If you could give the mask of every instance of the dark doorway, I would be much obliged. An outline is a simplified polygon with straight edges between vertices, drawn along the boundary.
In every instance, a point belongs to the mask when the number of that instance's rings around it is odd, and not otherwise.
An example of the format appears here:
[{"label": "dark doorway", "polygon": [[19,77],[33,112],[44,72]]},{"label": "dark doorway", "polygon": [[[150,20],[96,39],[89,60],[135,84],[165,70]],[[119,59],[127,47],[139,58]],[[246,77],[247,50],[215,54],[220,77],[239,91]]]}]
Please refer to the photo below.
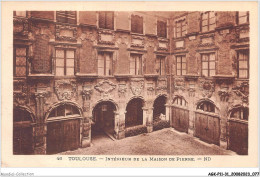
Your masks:
[{"label": "dark doorway", "polygon": [[94,124],[92,126],[92,139],[98,138],[99,140],[99,137],[104,137],[104,135],[106,135],[113,139],[114,133],[114,123],[116,107],[112,102],[108,101],[104,101],[96,105],[93,111],[93,120]]},{"label": "dark doorway", "polygon": [[143,123],[143,111],[142,106],[143,108],[143,103],[144,103],[142,99],[138,98],[133,98],[128,104],[126,108],[126,115],[125,124],[126,128],[138,125],[142,125]]},{"label": "dark doorway", "polygon": [[19,108],[15,108],[13,111],[13,154],[20,154],[22,155],[33,154],[33,136],[31,122],[32,124],[32,119],[31,114],[27,111]]},{"label": "dark doorway", "polygon": [[165,103],[166,105],[166,99],[168,99],[164,96],[159,96],[159,97],[155,99],[153,106],[154,110],[153,108],[153,121],[156,122],[160,121],[161,120],[165,120],[166,110]]}]

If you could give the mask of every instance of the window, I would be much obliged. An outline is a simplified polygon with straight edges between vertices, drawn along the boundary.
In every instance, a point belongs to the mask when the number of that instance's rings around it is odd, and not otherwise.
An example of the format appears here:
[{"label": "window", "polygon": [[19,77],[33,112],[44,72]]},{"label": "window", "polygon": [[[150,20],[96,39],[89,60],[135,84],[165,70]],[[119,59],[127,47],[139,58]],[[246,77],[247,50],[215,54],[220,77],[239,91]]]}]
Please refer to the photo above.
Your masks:
[{"label": "window", "polygon": [[156,63],[156,70],[159,75],[165,75],[165,57],[163,56],[157,56]]},{"label": "window", "polygon": [[131,32],[136,33],[143,34],[143,17],[141,17],[137,15],[132,15],[131,18]]},{"label": "window", "polygon": [[57,49],[56,52],[56,75],[59,76],[65,76],[63,75],[69,76],[74,75],[74,65],[75,51],[73,50],[69,50]]},{"label": "window", "polygon": [[182,37],[186,35],[186,19],[181,19],[183,20],[179,20],[174,23],[176,23],[175,27],[176,25],[176,29],[175,34],[177,38],[180,37]]},{"label": "window", "polygon": [[187,106],[187,101],[182,97],[178,96],[174,98],[173,103],[177,105],[183,106]]},{"label": "window", "polygon": [[215,29],[216,25],[215,12],[204,12],[206,13],[202,13],[201,18],[201,26],[202,32],[211,31]]},{"label": "window", "polygon": [[138,54],[131,54],[130,61],[130,74],[133,75],[142,75],[142,55]]},{"label": "window", "polygon": [[249,51],[247,50],[243,50],[245,51],[238,51],[238,57],[237,55],[238,59],[238,78],[249,78]]},{"label": "window", "polygon": [[239,11],[238,14],[238,24],[244,24],[249,22],[249,12],[245,11]]},{"label": "window", "polygon": [[14,13],[14,16],[25,17],[26,17],[26,11],[14,11],[13,15]]},{"label": "window", "polygon": [[176,66],[177,68],[176,69],[177,73],[175,74],[180,75],[186,75],[186,57],[184,56],[176,56],[176,61],[177,65]]},{"label": "window", "polygon": [[114,13],[112,12],[99,12],[99,28],[109,29],[113,30],[114,28]]},{"label": "window", "polygon": [[112,75],[112,53],[110,52],[99,52],[98,57],[98,75],[101,76],[108,76]]},{"label": "window", "polygon": [[157,33],[158,37],[162,37],[167,38],[167,22],[159,21],[157,21]]},{"label": "window", "polygon": [[69,105],[62,105],[58,107],[54,109],[53,109],[49,115],[50,119],[52,117],[64,117],[76,115],[80,115],[79,111],[75,106]]},{"label": "window", "polygon": [[14,47],[14,76],[21,77],[26,76],[26,70],[27,66],[26,68],[27,58],[27,48],[25,47]]},{"label": "window", "polygon": [[202,60],[202,76],[208,77],[210,76],[214,76],[215,74],[215,53],[210,53],[208,54],[201,54]]},{"label": "window", "polygon": [[75,24],[77,23],[76,12],[77,11],[57,11],[56,14],[56,18],[57,22],[66,23]]},{"label": "window", "polygon": [[215,105],[212,103],[208,101],[204,101],[202,102],[198,105],[197,109],[199,109],[206,112],[213,112],[214,114],[215,110]]},{"label": "window", "polygon": [[241,108],[236,108],[232,111],[231,115],[231,119],[232,118],[243,120],[248,120],[249,110],[248,108],[240,107]]}]

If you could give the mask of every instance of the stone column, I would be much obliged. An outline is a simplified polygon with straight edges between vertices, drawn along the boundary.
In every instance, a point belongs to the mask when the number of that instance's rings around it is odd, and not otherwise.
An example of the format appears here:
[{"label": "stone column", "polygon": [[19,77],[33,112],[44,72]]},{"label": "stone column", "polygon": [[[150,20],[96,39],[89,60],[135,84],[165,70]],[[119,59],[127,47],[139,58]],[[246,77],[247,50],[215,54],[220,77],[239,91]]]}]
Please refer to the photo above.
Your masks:
[{"label": "stone column", "polygon": [[189,114],[189,121],[188,134],[192,135],[193,136],[194,136],[195,120],[195,109],[197,108],[194,108],[194,102],[192,102],[194,101],[190,102],[188,106]]},{"label": "stone column", "polygon": [[118,111],[120,112],[116,112],[115,115],[115,138],[117,139],[121,139],[125,138],[125,116],[126,112],[122,111]]},{"label": "stone column", "polygon": [[44,107],[46,92],[37,92],[35,93],[36,105],[36,123],[33,128],[34,142],[34,154],[46,154],[46,143],[47,125],[44,119]]},{"label": "stone column", "polygon": [[149,133],[153,131],[153,107],[143,107],[143,117],[144,117],[146,121],[147,131]]},{"label": "stone column", "polygon": [[91,144],[91,120],[92,116],[90,110],[90,98],[92,91],[93,90],[84,90],[82,91],[83,105],[83,119],[81,121],[81,130],[80,128],[81,135],[80,140],[81,138],[81,146],[82,148],[89,147]]},{"label": "stone column", "polygon": [[166,110],[166,121],[169,121],[171,124],[171,105],[169,104],[165,104]]}]

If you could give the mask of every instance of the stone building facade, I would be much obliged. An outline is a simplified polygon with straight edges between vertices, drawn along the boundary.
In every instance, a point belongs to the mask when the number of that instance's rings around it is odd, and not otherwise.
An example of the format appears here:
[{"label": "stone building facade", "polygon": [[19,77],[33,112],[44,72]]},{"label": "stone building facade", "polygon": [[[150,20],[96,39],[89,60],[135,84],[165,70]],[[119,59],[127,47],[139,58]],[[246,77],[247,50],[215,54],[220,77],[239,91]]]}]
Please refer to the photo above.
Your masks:
[{"label": "stone building facade", "polygon": [[64,151],[90,146],[92,138],[101,131],[116,139],[120,139],[142,133],[148,133],[166,127],[172,127],[179,131],[185,132],[202,140],[235,151],[239,154],[247,154],[248,148],[248,114],[249,76],[249,12],[198,12],[111,12],[81,11],[16,11],[13,18],[14,80],[13,100],[14,112],[14,139],[13,146],[14,154],[52,154]]}]

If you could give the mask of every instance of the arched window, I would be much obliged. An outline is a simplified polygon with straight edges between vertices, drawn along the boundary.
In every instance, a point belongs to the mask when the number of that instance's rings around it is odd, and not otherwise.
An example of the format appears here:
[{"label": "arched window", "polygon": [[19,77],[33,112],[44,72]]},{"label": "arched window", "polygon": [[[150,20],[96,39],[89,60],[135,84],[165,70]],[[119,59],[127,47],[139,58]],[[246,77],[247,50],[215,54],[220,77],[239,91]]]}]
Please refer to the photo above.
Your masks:
[{"label": "arched window", "polygon": [[187,101],[182,97],[178,96],[174,98],[173,103],[174,104],[181,106],[187,106]]},{"label": "arched window", "polygon": [[67,104],[66,105],[62,105],[57,107],[53,109],[49,115],[49,118],[56,117],[66,117],[79,116],[80,114],[80,113],[77,107]]},{"label": "arched window", "polygon": [[198,109],[202,110],[206,112],[211,112],[215,113],[215,105],[212,103],[208,101],[203,101],[197,106],[197,110]]},{"label": "arched window", "polygon": [[244,107],[240,107],[238,108],[234,108],[231,113],[231,116],[229,117],[236,119],[244,120],[248,120],[249,110],[249,109]]}]

